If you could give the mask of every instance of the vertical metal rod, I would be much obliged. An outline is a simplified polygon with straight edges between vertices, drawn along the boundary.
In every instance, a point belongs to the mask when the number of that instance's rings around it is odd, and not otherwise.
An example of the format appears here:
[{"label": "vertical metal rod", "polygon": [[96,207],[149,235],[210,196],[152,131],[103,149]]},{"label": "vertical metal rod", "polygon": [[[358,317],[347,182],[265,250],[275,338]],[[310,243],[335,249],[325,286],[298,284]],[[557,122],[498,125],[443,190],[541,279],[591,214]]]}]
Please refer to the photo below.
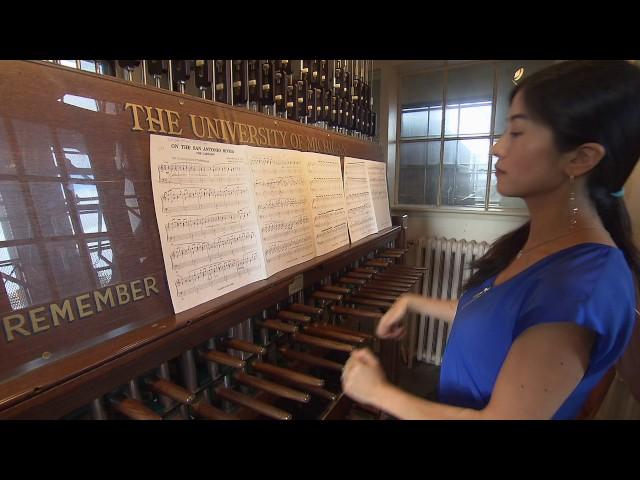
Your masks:
[{"label": "vertical metal rod", "polygon": [[92,416],[94,420],[107,420],[108,418],[101,398],[95,398],[91,403],[90,407]]},{"label": "vertical metal rod", "polygon": [[168,74],[169,88],[172,92],[173,90],[173,82],[172,65],[172,61],[170,60],[168,60]]},{"label": "vertical metal rod", "polygon": [[134,379],[133,379],[128,382],[128,392],[130,397],[135,400],[141,401],[142,397],[136,380]]},{"label": "vertical metal rod", "polygon": [[142,60],[141,62],[142,72],[142,80],[144,85],[147,85],[148,78],[147,77],[147,64],[146,60]]}]

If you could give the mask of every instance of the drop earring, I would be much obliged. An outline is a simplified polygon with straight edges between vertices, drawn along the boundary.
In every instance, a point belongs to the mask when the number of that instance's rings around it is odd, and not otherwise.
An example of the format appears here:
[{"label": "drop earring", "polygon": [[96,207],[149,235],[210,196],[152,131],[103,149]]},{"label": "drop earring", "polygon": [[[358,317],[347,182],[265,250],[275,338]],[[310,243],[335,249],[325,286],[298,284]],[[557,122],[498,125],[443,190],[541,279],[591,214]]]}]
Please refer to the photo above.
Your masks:
[{"label": "drop earring", "polygon": [[574,176],[572,175],[570,176],[569,205],[569,228],[574,229],[577,223],[578,208],[575,201],[576,200],[575,196],[574,183]]}]

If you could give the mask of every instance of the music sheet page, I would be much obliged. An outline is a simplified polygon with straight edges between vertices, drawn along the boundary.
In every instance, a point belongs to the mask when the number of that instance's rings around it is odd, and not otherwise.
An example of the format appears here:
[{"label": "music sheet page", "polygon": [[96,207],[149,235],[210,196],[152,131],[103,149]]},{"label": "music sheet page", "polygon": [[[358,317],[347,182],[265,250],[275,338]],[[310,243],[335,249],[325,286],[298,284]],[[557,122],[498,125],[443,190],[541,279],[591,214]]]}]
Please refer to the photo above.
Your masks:
[{"label": "music sheet page", "polygon": [[311,221],[313,228],[315,247],[317,256],[323,255],[338,248],[349,244],[346,209],[341,166],[339,157],[311,152],[304,152],[307,195],[311,202]]},{"label": "music sheet page", "polygon": [[168,282],[175,314],[237,289],[252,282],[267,278],[251,189],[249,164],[246,158],[246,147],[242,146],[154,135],[150,135],[150,153],[153,195]]},{"label": "music sheet page", "polygon": [[366,164],[367,166],[367,172],[378,232],[392,226],[389,207],[389,200],[387,186],[386,163],[373,161],[368,160]]},{"label": "music sheet page", "polygon": [[367,173],[367,161],[348,157],[344,157],[344,189],[347,212],[349,233],[351,238],[351,242],[355,242],[371,234],[378,233]]},{"label": "music sheet page", "polygon": [[252,181],[258,222],[262,243],[267,275],[270,276],[285,269],[314,258],[315,252],[310,214],[310,203],[305,193],[304,170],[304,157],[301,152],[270,148],[247,147],[247,153],[252,174]]}]

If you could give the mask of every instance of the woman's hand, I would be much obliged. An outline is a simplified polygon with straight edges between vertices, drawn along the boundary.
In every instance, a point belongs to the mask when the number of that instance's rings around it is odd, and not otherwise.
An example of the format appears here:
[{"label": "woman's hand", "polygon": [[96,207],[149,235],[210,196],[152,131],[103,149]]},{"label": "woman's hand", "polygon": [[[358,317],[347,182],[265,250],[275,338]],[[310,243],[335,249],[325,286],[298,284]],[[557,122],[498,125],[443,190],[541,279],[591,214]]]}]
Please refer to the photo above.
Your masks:
[{"label": "woman's hand", "polygon": [[402,322],[407,312],[407,308],[408,298],[402,294],[394,303],[379,321],[376,331],[376,335],[380,338],[387,339],[400,339],[405,333],[405,329]]},{"label": "woman's hand", "polygon": [[388,383],[383,370],[378,360],[370,350],[365,348],[352,352],[350,357],[345,366],[342,376],[342,387],[345,394],[346,394],[358,403],[371,405],[375,403],[375,399]]}]

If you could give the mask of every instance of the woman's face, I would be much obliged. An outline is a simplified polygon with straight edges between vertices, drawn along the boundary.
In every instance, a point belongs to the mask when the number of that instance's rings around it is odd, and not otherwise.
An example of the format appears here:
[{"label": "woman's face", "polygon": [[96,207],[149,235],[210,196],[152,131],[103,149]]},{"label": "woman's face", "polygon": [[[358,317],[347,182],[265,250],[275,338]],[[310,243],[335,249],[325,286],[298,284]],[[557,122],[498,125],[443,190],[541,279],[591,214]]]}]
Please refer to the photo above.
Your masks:
[{"label": "woman's face", "polygon": [[524,198],[545,193],[556,188],[568,178],[562,169],[562,157],[554,146],[552,132],[547,126],[532,120],[527,111],[520,91],[515,96],[509,109],[507,129],[498,142],[492,147],[491,153],[499,158],[495,164],[497,181],[497,190],[502,196]]}]

